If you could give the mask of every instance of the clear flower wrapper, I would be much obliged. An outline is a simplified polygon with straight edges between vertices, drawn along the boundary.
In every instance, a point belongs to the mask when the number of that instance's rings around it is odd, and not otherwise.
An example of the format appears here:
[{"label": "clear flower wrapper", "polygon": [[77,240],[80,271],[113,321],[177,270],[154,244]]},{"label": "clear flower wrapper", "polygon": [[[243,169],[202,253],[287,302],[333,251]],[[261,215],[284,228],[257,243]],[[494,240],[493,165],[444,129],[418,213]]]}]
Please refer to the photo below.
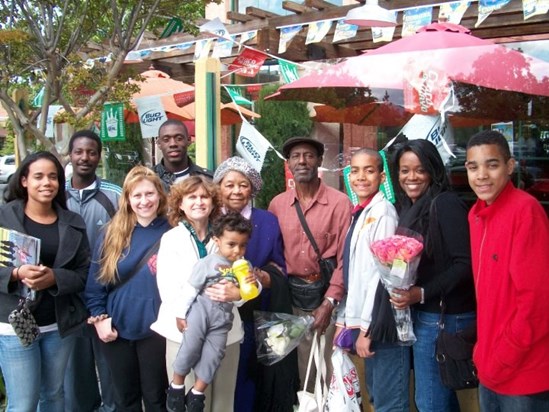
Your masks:
[{"label": "clear flower wrapper", "polygon": [[[408,229],[398,228],[394,235],[384,239],[373,242],[370,247],[377,264],[382,283],[391,296],[394,289],[400,289],[407,290],[416,283],[417,275],[417,270],[423,248],[423,239],[421,235]],[[393,306],[393,313],[396,324],[399,343],[403,345],[412,345],[417,340],[413,331],[413,325],[411,317],[411,311],[409,307],[405,309],[395,309]]]},{"label": "clear flower wrapper", "polygon": [[297,347],[302,340],[311,332],[314,319],[312,316],[297,316],[284,313],[280,313],[259,311],[254,311],[255,333],[257,346],[256,348],[257,358],[263,365],[271,365],[281,360]]}]

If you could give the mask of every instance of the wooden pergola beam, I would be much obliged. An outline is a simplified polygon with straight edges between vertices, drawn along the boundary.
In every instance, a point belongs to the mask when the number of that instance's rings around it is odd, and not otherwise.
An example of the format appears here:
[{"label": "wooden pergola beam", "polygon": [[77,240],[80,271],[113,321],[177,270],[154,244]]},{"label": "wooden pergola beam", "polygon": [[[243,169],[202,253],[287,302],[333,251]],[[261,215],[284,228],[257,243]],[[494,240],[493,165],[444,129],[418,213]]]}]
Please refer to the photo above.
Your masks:
[{"label": "wooden pergola beam", "polygon": [[306,6],[320,10],[323,10],[331,8],[338,7],[333,4],[323,0],[306,0],[305,3]]},{"label": "wooden pergola beam", "polygon": [[262,19],[268,19],[276,17],[280,16],[279,15],[262,9],[250,6],[246,8],[246,14],[249,15]]},{"label": "wooden pergola beam", "polygon": [[314,11],[314,9],[303,4],[294,2],[295,1],[283,1],[282,4],[282,8],[285,10],[290,11],[297,14],[302,14],[302,13]]},{"label": "wooden pergola beam", "polygon": [[227,12],[227,19],[238,22],[239,23],[245,23],[254,20],[254,17],[249,15],[231,11]]}]

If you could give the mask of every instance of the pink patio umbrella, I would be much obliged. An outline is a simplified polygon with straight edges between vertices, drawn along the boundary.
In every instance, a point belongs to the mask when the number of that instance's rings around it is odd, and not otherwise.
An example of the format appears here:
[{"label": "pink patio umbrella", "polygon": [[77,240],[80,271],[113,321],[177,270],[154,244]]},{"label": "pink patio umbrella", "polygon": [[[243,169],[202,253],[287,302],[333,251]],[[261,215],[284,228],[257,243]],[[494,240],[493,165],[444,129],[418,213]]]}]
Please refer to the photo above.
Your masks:
[{"label": "pink patio umbrella", "polygon": [[500,118],[516,116],[517,111],[524,115],[532,96],[543,96],[542,104],[549,95],[549,63],[497,44],[471,36],[467,28],[447,23],[438,23],[427,26],[415,35],[403,38],[387,45],[310,74],[282,87],[271,98],[285,100],[298,100],[329,104],[336,107],[343,107],[372,102],[389,101],[412,112],[421,113],[426,106],[431,114],[447,96],[451,84],[459,103],[452,110],[481,118]]}]

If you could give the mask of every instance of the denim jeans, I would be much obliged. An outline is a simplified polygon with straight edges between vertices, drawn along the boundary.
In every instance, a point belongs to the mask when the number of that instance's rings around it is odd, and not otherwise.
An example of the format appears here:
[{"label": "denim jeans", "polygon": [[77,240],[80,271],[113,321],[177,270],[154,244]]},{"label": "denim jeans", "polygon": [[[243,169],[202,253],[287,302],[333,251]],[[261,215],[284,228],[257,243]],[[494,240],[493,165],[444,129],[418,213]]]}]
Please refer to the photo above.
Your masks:
[{"label": "denim jeans", "polygon": [[373,357],[365,359],[366,381],[370,402],[373,406],[376,412],[408,412],[410,409],[409,392],[409,383],[411,363],[411,350],[409,346],[401,346],[394,344],[386,344],[373,342],[370,349],[376,353]]},{"label": "denim jeans", "polygon": [[522,412],[549,411],[549,391],[532,395],[519,395],[515,396],[511,395],[505,395],[499,394],[491,390],[480,384],[479,387],[479,400],[481,412]]},{"label": "denim jeans", "polygon": [[[456,393],[442,384],[440,377],[438,365],[435,358],[435,350],[440,314],[413,310],[414,330],[417,340],[413,346],[413,350],[415,385],[415,400],[417,409],[421,412],[436,412],[445,411],[452,412],[460,410]],[[459,314],[444,314],[445,330],[451,333],[456,333],[465,329],[475,320],[476,316],[474,312]]]},{"label": "denim jeans", "polygon": [[62,339],[57,331],[49,331],[41,334],[37,340],[27,347],[23,347],[17,336],[4,335],[0,336],[0,367],[4,376],[8,401],[6,412],[25,412],[34,411],[38,408],[40,412],[58,412],[64,410],[63,382],[67,361],[73,345],[74,337],[70,336]]}]

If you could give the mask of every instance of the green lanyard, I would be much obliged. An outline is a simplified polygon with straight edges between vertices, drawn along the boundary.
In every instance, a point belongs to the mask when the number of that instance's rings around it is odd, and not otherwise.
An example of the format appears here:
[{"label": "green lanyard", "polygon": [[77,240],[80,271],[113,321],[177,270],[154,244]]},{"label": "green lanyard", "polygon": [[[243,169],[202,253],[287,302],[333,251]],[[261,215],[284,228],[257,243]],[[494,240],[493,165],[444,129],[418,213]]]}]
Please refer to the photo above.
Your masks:
[{"label": "green lanyard", "polygon": [[208,226],[208,232],[206,237],[203,241],[199,240],[199,239],[195,230],[193,226],[188,222],[184,220],[181,223],[188,229],[192,236],[195,242],[198,249],[199,257],[202,258],[206,256],[207,256],[208,252],[207,253],[206,245],[209,241],[210,237],[210,229]]}]

